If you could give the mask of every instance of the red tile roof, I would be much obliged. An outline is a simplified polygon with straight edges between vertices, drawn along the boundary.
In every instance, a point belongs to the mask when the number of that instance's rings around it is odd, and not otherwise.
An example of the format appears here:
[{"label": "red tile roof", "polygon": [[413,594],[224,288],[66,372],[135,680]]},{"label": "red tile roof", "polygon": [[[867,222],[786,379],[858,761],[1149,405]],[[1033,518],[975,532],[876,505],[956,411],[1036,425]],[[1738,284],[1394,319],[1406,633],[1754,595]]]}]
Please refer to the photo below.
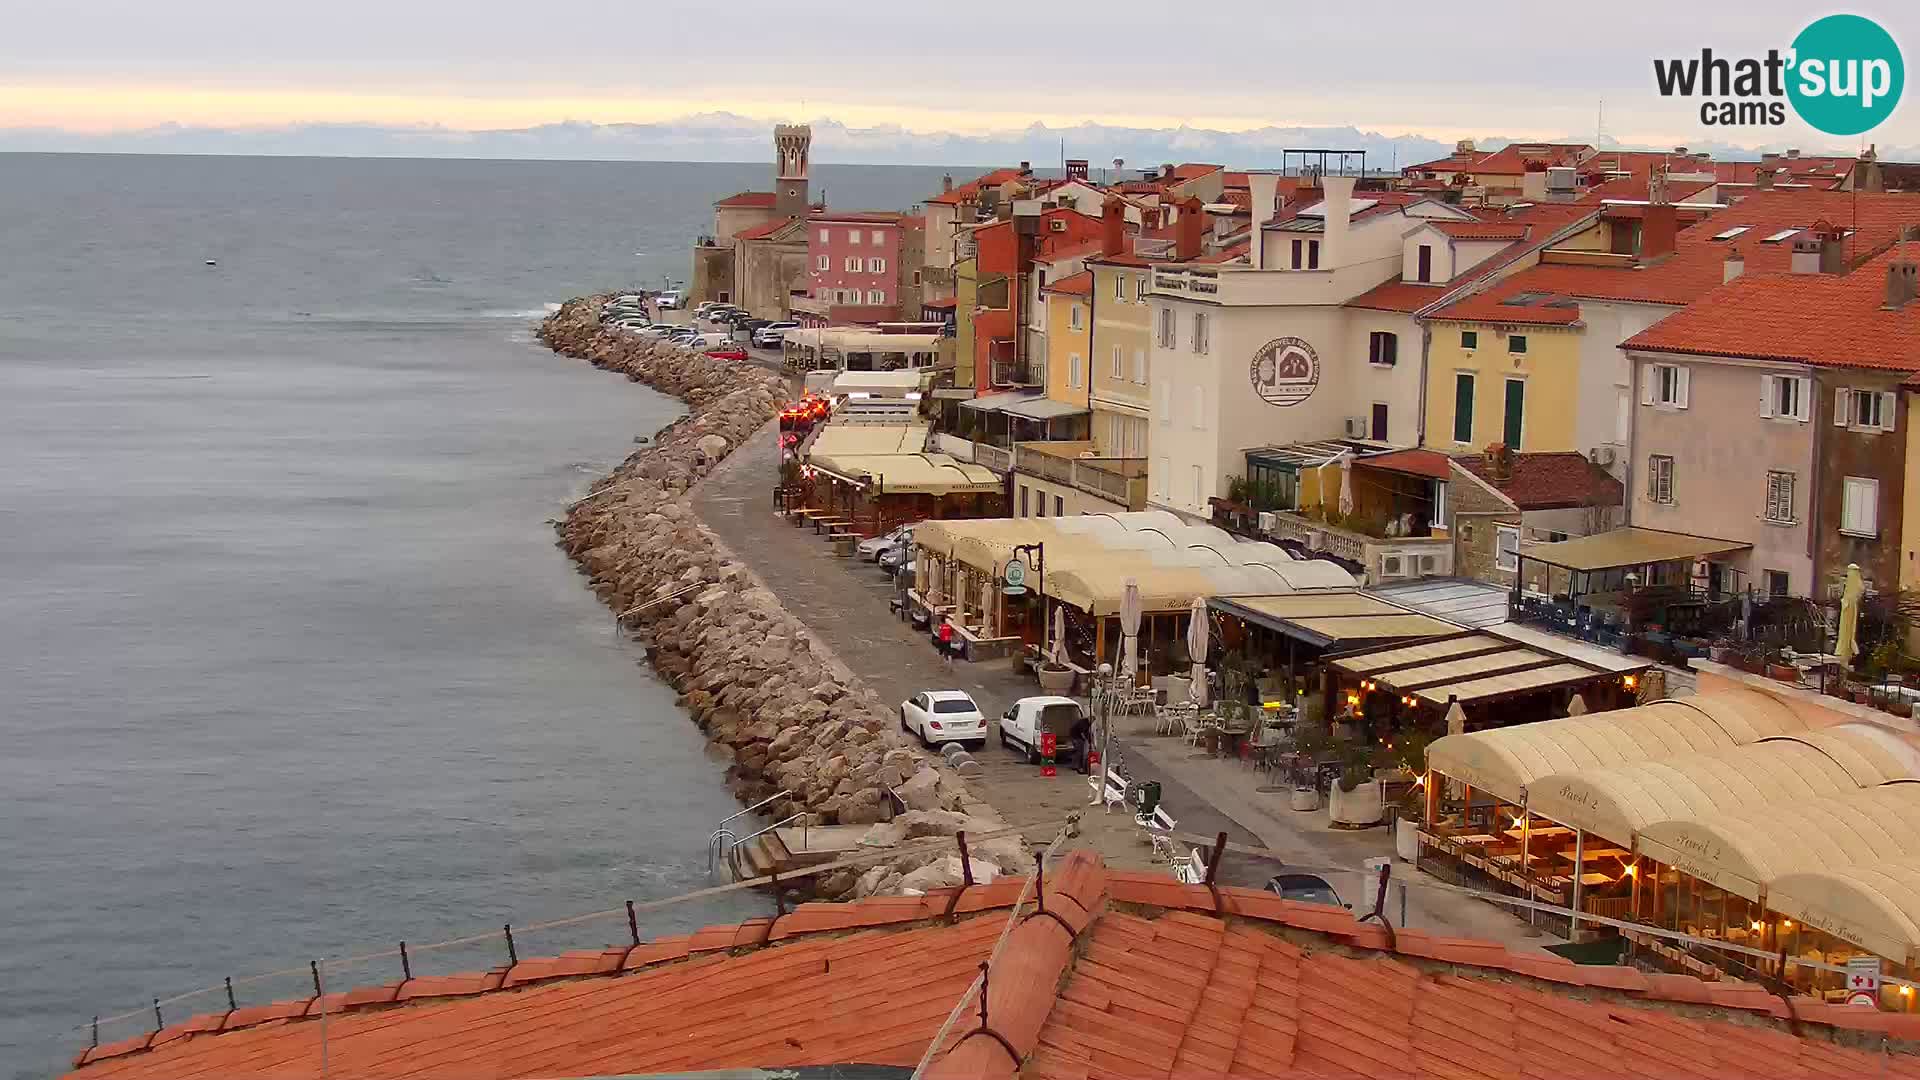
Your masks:
[{"label": "red tile roof", "polygon": [[1580,154],[1589,148],[1584,144],[1511,144],[1499,150],[1479,157],[1463,169],[1471,175],[1491,175],[1516,176],[1524,173],[1528,162],[1541,162],[1555,166],[1568,166],[1576,164]]},{"label": "red tile roof", "polygon": [[[1358,922],[1349,910],[1291,902],[1265,891],[1181,885],[1163,874],[1108,871],[1090,852],[1076,852],[1048,872],[1044,915],[1024,915],[989,971],[983,1030],[976,1002],[935,1053],[930,1080],[1176,1076],[1597,1077],[1872,1075],[1920,1076],[1914,1052],[1920,1017],[1795,999],[1791,1007],[1752,984],[1644,974],[1632,968],[1577,965],[1554,955]],[[955,925],[939,918],[956,890],[843,904],[808,904],[779,919],[757,919],[646,945],[569,953],[483,974],[435,978],[329,996],[326,1053],[331,1074],[365,1080],[556,1077],[858,1063],[913,1066],[991,953],[1024,881],[1006,879],[959,892]],[[317,1076],[321,1050],[318,1002],[292,1001],[279,1006],[204,1015],[156,1034],[84,1052],[76,1075],[84,1080]]]},{"label": "red tile roof", "polygon": [[1524,239],[1529,232],[1525,222],[1481,221],[1436,221],[1431,224],[1450,238],[1468,240],[1511,240]]},{"label": "red tile roof", "polygon": [[1225,264],[1245,257],[1250,254],[1250,242],[1244,240],[1213,252],[1208,253],[1192,261],[1198,264]]},{"label": "red tile roof", "polygon": [[922,202],[936,204],[957,204],[971,197],[977,198],[981,190],[988,187],[997,187],[1010,181],[1020,179],[1024,174],[1019,168],[1004,168],[989,172],[969,182],[957,185],[949,191],[928,197]]},{"label": "red tile roof", "polygon": [[919,220],[924,225],[924,219],[916,219],[911,215],[902,212],[886,211],[859,211],[857,212],[835,212],[816,215],[813,220],[822,223],[853,223],[909,226],[912,221]]},{"label": "red tile roof", "polygon": [[1434,224],[1457,228],[1471,239],[1483,230],[1495,239],[1516,231],[1519,237],[1451,281],[1436,285],[1392,279],[1347,302],[1347,307],[1414,313],[1495,274],[1546,245],[1556,236],[1592,220],[1593,208],[1577,209],[1569,213],[1562,207],[1554,212],[1539,215],[1535,218],[1519,216],[1484,222],[1438,222]]},{"label": "red tile roof", "polygon": [[1469,295],[1427,314],[1427,318],[1450,321],[1543,325],[1570,325],[1579,322],[1580,313],[1578,303],[1553,291],[1524,286],[1521,282],[1534,280],[1542,269],[1561,269],[1536,266],[1520,272],[1484,292]]},{"label": "red tile roof", "polygon": [[797,219],[789,218],[763,224],[734,234],[733,239],[738,240],[751,240],[766,239],[798,223]]},{"label": "red tile roof", "polygon": [[1223,171],[1224,166],[1218,164],[1196,163],[1182,163],[1173,168],[1173,179],[1177,181],[1186,181]]},{"label": "red tile roof", "polygon": [[[1608,199],[1631,200],[1645,200],[1649,198],[1649,175],[1638,175],[1618,178],[1592,185],[1578,195],[1577,202],[1595,205]],[[1678,202],[1687,201],[1714,186],[1713,181],[1668,181],[1667,190],[1668,201]]]},{"label": "red tile roof", "polygon": [[1249,187],[1250,183],[1246,172],[1227,171],[1223,175],[1223,189],[1245,189]]},{"label": "red tile roof", "polygon": [[1910,303],[1896,311],[1883,310],[1886,267],[1900,257],[1896,247],[1846,275],[1800,274],[1744,275],[1630,338],[1623,346],[1640,350],[1792,361],[1834,367],[1920,370],[1920,304]]},{"label": "red tile roof", "polygon": [[775,203],[777,195],[773,192],[748,191],[739,193],[716,201],[714,205],[718,207],[742,207],[771,208]]},{"label": "red tile roof", "polygon": [[1353,463],[1356,467],[1361,466],[1393,472],[1442,480],[1449,479],[1451,472],[1448,457],[1436,451],[1421,449],[1407,449],[1355,458]]},{"label": "red tile roof", "polygon": [[1466,456],[1454,459],[1458,464],[1499,491],[1521,511],[1622,505],[1624,489],[1618,480],[1577,452],[1531,452],[1512,454],[1512,475],[1504,481],[1495,481],[1482,455]]},{"label": "red tile roof", "polygon": [[1409,282],[1394,278],[1346,302],[1347,307],[1410,313],[1445,298],[1453,290],[1446,284],[1430,284]]},{"label": "red tile roof", "polygon": [[1090,295],[1093,287],[1093,276],[1091,271],[1083,270],[1050,283],[1043,287],[1042,291],[1067,295]]}]

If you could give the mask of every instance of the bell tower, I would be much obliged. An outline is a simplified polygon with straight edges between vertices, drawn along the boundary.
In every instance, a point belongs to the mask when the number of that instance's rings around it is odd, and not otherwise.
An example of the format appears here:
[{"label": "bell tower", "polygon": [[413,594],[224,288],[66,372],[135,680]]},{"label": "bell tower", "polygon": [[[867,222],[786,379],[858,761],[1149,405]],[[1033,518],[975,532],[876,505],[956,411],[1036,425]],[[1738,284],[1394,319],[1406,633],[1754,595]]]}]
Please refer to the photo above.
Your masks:
[{"label": "bell tower", "polygon": [[789,125],[776,125],[774,136],[776,173],[775,180],[775,210],[777,215],[789,218],[805,218],[808,212],[808,180],[811,131],[809,124]]}]

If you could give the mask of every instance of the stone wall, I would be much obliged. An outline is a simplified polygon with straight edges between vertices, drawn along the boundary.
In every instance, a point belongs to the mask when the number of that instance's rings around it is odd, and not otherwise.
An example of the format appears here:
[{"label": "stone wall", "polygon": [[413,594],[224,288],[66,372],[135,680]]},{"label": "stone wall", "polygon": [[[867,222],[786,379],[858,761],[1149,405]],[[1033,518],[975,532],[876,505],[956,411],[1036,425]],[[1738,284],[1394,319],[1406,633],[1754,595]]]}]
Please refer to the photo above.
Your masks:
[{"label": "stone wall", "polygon": [[[601,328],[596,317],[604,297],[570,301],[542,324],[538,334],[550,347],[684,400],[691,410],[615,469],[557,525],[561,544],[590,578],[593,590],[647,648],[648,657],[725,761],[728,787],[746,804],[787,791],[767,809],[776,820],[804,811],[818,824],[880,823],[895,818],[889,788],[914,812],[875,829],[875,844],[963,829],[974,833],[1005,827],[967,796],[962,778],[904,742],[895,712],[816,639],[698,520],[686,495],[699,478],[775,416],[790,390],[782,377],[753,366],[719,360],[648,338]],[[843,870],[819,884],[826,895],[850,895],[939,882],[938,856],[924,855],[858,874]],[[975,875],[1026,868],[1017,841],[982,844]]]}]

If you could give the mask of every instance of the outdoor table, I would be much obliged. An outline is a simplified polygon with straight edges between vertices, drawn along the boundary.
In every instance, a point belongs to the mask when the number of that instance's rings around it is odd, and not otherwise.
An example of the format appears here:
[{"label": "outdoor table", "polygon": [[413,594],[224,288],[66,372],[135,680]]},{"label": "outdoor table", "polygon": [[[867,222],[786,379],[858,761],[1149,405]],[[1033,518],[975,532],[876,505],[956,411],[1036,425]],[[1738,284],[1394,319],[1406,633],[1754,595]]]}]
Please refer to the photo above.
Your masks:
[{"label": "outdoor table", "polygon": [[[1531,828],[1531,838],[1536,839],[1549,839],[1560,836],[1571,836],[1574,830],[1568,827],[1553,825],[1544,825]],[[1524,838],[1528,833],[1519,826],[1506,831],[1506,835],[1516,840]]]},{"label": "outdoor table", "polygon": [[1596,872],[1591,872],[1581,875],[1581,884],[1586,887],[1595,887],[1611,883],[1616,880],[1614,876]]},{"label": "outdoor table", "polygon": [[[1617,847],[1587,848],[1581,855],[1582,862],[1592,862],[1600,859],[1617,857],[1622,858],[1630,857],[1631,852]],[[1564,850],[1557,853],[1558,857],[1571,862],[1575,859],[1575,852],[1571,850]]]},{"label": "outdoor table", "polygon": [[1452,838],[1456,843],[1475,846],[1493,843],[1496,839],[1494,835],[1485,833],[1475,833],[1456,836]]}]

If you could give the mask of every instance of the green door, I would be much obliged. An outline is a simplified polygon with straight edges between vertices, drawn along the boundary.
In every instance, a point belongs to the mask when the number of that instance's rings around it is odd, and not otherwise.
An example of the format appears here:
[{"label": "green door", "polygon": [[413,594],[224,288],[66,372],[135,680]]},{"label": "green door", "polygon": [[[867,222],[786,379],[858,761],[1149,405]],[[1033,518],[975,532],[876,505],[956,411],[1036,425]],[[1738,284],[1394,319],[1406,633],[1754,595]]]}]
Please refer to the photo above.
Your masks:
[{"label": "green door", "polygon": [[1506,384],[1504,424],[1504,440],[1507,447],[1516,452],[1520,450],[1523,424],[1525,389],[1525,380],[1509,379]]}]

